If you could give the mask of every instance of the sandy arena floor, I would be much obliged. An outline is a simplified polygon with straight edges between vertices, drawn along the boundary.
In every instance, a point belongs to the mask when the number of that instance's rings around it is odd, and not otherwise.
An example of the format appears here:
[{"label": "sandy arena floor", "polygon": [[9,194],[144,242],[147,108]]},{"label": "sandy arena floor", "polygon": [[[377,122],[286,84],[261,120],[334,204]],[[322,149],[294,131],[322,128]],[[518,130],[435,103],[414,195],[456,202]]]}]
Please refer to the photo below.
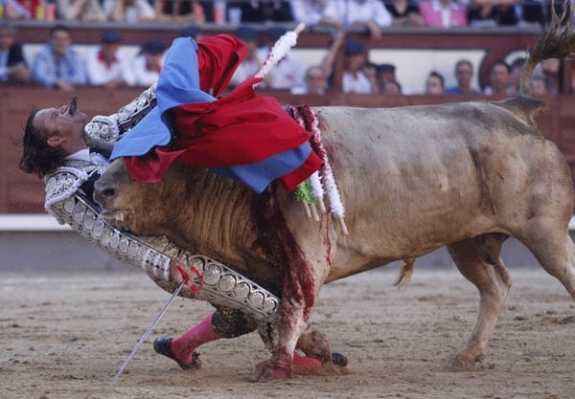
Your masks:
[{"label": "sandy arena floor", "polygon": [[560,283],[539,269],[510,269],[514,284],[484,361],[474,372],[455,373],[443,371],[449,356],[464,344],[471,330],[477,314],[478,296],[474,287],[455,271],[416,268],[412,284],[405,290],[400,291],[391,286],[397,274],[395,270],[376,271],[337,282],[325,287],[312,316],[312,326],[327,333],[335,350],[345,353],[350,358],[347,375],[297,375],[288,382],[261,384],[248,382],[251,367],[268,357],[257,334],[208,344],[201,348],[202,370],[184,372],[172,361],[156,354],[150,342],[159,335],[177,335],[211,311],[209,304],[177,298],[112,390],[110,384],[114,375],[170,295],[155,286],[145,275],[137,273],[22,274],[0,273],[0,300],[3,308],[0,321],[0,399],[48,399],[169,398],[437,398],[513,398],[562,399],[575,398],[574,346],[575,305]]}]

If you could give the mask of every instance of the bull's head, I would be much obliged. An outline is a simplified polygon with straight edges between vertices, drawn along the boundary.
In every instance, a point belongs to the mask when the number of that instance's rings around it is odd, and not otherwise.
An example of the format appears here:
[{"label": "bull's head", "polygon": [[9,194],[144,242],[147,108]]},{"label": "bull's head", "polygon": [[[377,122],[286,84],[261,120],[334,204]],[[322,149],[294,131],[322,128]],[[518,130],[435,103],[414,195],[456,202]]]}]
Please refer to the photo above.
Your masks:
[{"label": "bull's head", "polygon": [[106,171],[94,185],[94,199],[103,207],[102,217],[112,224],[129,227],[132,232],[139,234],[149,234],[149,226],[160,224],[165,215],[159,214],[158,199],[161,199],[162,184],[148,184],[131,180],[126,165],[122,159],[117,159],[108,167]]}]

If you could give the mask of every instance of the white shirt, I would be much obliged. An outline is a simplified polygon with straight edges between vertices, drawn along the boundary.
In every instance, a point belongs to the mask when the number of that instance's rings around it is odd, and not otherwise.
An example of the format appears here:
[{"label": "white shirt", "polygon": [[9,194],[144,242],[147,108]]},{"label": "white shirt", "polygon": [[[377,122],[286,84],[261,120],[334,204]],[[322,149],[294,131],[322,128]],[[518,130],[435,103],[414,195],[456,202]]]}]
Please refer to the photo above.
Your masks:
[{"label": "white shirt", "polygon": [[343,72],[342,83],[342,89],[344,93],[367,94],[372,94],[372,87],[370,82],[363,72],[360,71],[354,74],[347,72]]},{"label": "white shirt", "polygon": [[[270,79],[270,88],[275,89],[291,89],[295,87],[305,87],[305,69],[301,61],[295,54],[288,52],[284,58],[279,61],[279,63],[272,68],[269,73]],[[261,49],[260,58],[261,60],[264,53],[267,59],[270,49],[266,47]]]},{"label": "white shirt", "polygon": [[[130,63],[130,67],[128,73],[125,73],[124,76],[126,83],[130,86],[150,86],[158,81],[159,77],[159,71],[153,70],[148,70],[146,67],[146,55],[140,55]],[[163,65],[163,59],[161,63]]]},{"label": "white shirt", "polygon": [[124,75],[128,73],[127,70],[129,67],[127,58],[119,50],[115,56],[115,60],[111,65],[107,65],[99,56],[100,52],[100,48],[95,48],[90,50],[86,56],[87,72],[89,84],[99,86],[112,81],[118,81],[125,80]]},{"label": "white shirt", "polygon": [[393,20],[391,15],[380,1],[376,0],[366,0],[361,3],[356,0],[349,0],[345,1],[339,0],[334,1],[330,1],[324,10],[324,16],[337,19],[344,21],[345,25],[351,25],[355,22],[361,22],[374,21],[380,26],[389,26],[392,24]]},{"label": "white shirt", "polygon": [[93,165],[104,166],[109,166],[110,164],[109,160],[102,155],[96,152],[92,152],[87,148],[86,148],[70,155],[65,158],[66,161],[80,161],[87,162]]}]

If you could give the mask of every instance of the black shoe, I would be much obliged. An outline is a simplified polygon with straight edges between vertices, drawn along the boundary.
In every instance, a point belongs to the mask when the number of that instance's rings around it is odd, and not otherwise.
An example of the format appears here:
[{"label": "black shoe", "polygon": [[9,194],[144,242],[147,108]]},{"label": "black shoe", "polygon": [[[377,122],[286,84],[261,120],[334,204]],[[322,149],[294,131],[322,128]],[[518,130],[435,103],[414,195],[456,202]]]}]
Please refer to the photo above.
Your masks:
[{"label": "black shoe", "polygon": [[161,336],[155,340],[153,344],[154,350],[158,353],[167,357],[177,362],[178,364],[183,370],[198,369],[201,367],[201,361],[199,358],[200,354],[194,351],[192,355],[192,361],[189,365],[185,364],[178,359],[174,354],[171,347],[172,338],[165,336]]},{"label": "black shoe", "polygon": [[346,367],[348,363],[348,360],[346,356],[340,353],[336,352],[332,352],[332,364],[336,366],[342,367]]}]

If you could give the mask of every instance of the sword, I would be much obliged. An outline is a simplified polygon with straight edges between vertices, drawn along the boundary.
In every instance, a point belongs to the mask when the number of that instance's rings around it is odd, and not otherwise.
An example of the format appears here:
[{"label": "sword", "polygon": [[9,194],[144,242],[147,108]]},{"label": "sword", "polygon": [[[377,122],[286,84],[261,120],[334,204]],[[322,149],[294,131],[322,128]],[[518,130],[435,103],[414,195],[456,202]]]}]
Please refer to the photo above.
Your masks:
[{"label": "sword", "polygon": [[135,355],[153,329],[163,316],[166,311],[186,283],[187,279],[184,279],[178,286],[174,291],[171,296],[161,310],[154,320],[142,336],[139,341],[134,348],[131,353],[126,359],[121,367],[116,374],[109,388],[113,388],[113,387],[128,364]]}]

